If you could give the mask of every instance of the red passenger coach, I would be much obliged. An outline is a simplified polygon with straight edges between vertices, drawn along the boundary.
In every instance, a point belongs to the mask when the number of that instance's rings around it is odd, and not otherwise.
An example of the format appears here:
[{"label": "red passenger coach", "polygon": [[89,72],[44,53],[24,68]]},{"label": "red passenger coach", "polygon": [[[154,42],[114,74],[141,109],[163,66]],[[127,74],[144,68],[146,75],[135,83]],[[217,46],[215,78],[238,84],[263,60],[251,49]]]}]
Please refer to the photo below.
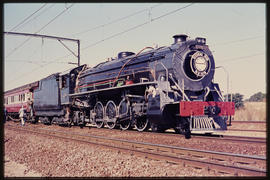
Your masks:
[{"label": "red passenger coach", "polygon": [[33,97],[33,90],[37,88],[39,84],[37,80],[36,82],[31,83],[5,92],[4,95],[4,105],[7,111],[7,115],[11,117],[16,118],[18,117],[18,113],[22,105],[24,106],[24,107],[27,111],[27,113],[29,113],[29,109],[27,103],[29,97],[31,101],[34,101]]}]

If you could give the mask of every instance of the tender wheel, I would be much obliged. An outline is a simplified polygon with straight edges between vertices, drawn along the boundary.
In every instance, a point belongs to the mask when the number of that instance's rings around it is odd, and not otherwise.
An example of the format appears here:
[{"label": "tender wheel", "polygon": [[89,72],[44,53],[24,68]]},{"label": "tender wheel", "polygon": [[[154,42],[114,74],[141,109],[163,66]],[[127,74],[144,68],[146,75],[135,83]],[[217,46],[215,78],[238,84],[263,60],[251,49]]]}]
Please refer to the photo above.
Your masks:
[{"label": "tender wheel", "polygon": [[71,127],[72,125],[72,119],[70,117],[68,120],[64,119],[63,127],[64,126]]},{"label": "tender wheel", "polygon": [[104,127],[104,123],[103,119],[104,115],[104,110],[103,106],[101,102],[97,102],[94,108],[94,113],[96,114],[95,117],[95,121],[97,128],[101,128]]},{"label": "tender wheel", "polygon": [[49,117],[44,117],[44,121],[43,119],[45,125],[51,125],[51,118]]},{"label": "tender wheel", "polygon": [[76,112],[74,112],[72,116],[73,125],[76,126],[78,125],[78,120]]},{"label": "tender wheel", "polygon": [[51,123],[54,124],[58,124],[58,120],[57,122],[58,118],[56,117],[52,118],[52,119]]},{"label": "tender wheel", "polygon": [[127,100],[123,99],[120,103],[119,106],[118,111],[120,122],[119,120],[120,124],[120,128],[123,130],[131,129],[130,113],[129,112],[129,104]]},{"label": "tender wheel", "polygon": [[79,112],[78,114],[79,118],[78,117],[79,121],[78,123],[81,129],[82,128],[86,125],[85,119],[85,116],[83,112]]},{"label": "tender wheel", "polygon": [[142,132],[140,131],[147,131],[150,127],[148,119],[144,116],[145,117],[138,117],[136,121],[135,127],[138,131]]},{"label": "tender wheel", "polygon": [[33,124],[39,123],[38,122],[38,117],[33,117],[32,121],[30,122]]},{"label": "tender wheel", "polygon": [[116,124],[117,108],[114,102],[110,100],[107,104],[106,106],[105,115],[106,113],[107,122],[106,122],[110,130],[111,129],[116,128]]}]

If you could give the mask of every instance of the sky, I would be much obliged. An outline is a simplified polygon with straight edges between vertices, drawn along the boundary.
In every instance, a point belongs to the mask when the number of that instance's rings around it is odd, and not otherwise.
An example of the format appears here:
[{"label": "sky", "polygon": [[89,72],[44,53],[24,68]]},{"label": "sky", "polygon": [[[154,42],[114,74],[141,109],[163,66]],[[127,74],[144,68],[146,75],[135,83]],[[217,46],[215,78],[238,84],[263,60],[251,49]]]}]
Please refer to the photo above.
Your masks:
[{"label": "sky", "polygon": [[[146,46],[170,46],[173,42],[172,36],[179,34],[187,34],[189,38],[204,37],[214,57],[217,68],[215,73],[214,82],[219,83],[220,87],[224,94],[228,93],[238,93],[243,94],[245,99],[258,92],[266,93],[266,3],[163,3],[158,3],[4,3],[4,31],[48,35],[80,40],[80,52],[81,64],[86,64],[91,67],[112,57],[116,57],[119,52],[126,51],[138,52]],[[3,40],[4,52],[3,56],[4,72],[4,91],[39,80],[53,73],[60,72],[76,67],[73,63],[77,63],[77,58],[71,52],[77,55],[78,47],[76,42],[70,41],[59,41],[55,39],[38,38],[34,37],[9,35],[5,34]]]}]

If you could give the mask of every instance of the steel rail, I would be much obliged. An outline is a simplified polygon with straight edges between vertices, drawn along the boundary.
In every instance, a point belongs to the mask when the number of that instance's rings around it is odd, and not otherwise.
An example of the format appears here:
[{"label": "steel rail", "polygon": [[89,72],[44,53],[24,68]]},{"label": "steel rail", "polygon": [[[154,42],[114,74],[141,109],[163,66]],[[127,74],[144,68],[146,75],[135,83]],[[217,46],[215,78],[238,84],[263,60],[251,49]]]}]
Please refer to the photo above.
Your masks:
[{"label": "steel rail", "polygon": [[266,123],[266,121],[253,121],[255,120],[251,121],[237,121],[239,120],[235,121],[233,119],[231,123],[233,124],[234,123],[253,123],[257,124],[258,122],[258,124],[262,123]]},{"label": "steel rail", "polygon": [[[239,143],[240,142],[247,143],[266,144],[266,138],[260,137],[241,136],[224,135],[220,135],[214,134],[210,136],[209,135],[201,134],[192,134],[192,138],[195,139],[205,139],[222,141],[226,141]],[[179,138],[179,134],[177,134],[170,132],[165,133],[151,132],[139,132],[130,130],[127,132],[136,133],[143,133],[147,134],[152,133],[169,136],[178,136]],[[122,130],[116,129],[108,129],[104,128],[101,130],[110,131],[120,131]],[[19,122],[20,120],[21,119],[16,119],[10,118],[15,122]],[[95,128],[97,128],[94,126],[90,126]],[[267,131],[262,131],[265,132]]]},{"label": "steel rail", "polygon": [[224,135],[212,136],[208,136],[200,135],[202,136],[196,135],[198,136],[194,136],[193,138],[198,139],[208,139],[222,141],[236,142],[239,143],[239,142],[248,143],[265,144],[266,144],[266,138],[260,137],[241,136]]},{"label": "steel rail", "polygon": [[[247,143],[266,144],[266,138],[260,137],[241,136],[224,135],[212,134],[213,135],[197,134],[191,133],[193,139],[205,139],[223,141],[227,141],[240,143],[239,142]],[[145,132],[138,132],[141,133],[148,134],[152,133],[169,136],[178,137],[182,137],[182,136],[173,132],[166,132],[164,133],[147,131]],[[104,128],[101,130],[110,131],[120,131],[122,130],[116,129],[110,129]],[[134,133],[138,133],[137,131],[129,130],[128,132]],[[91,126],[91,128],[96,128],[95,126]]]},{"label": "steel rail", "polygon": [[256,130],[252,129],[254,130],[244,129],[228,129],[228,131],[237,131],[250,132],[268,132],[265,130]]},{"label": "steel rail", "polygon": [[244,136],[240,136],[226,135],[227,136],[223,136],[227,139],[225,140],[240,141],[252,142],[259,143],[266,143],[266,138],[260,137],[256,137]]},{"label": "steel rail", "polygon": [[[178,163],[183,163],[190,166],[194,167],[205,168],[209,170],[214,170],[218,173],[222,173],[234,175],[238,175],[265,176],[267,171],[261,168],[266,166],[266,158],[261,156],[253,156],[219,152],[198,150],[189,148],[183,148],[172,146],[157,144],[139,142],[120,139],[97,136],[89,135],[78,133],[65,132],[45,129],[20,128],[12,126],[5,126],[11,129],[22,131],[26,131],[39,134],[72,140],[99,145],[131,152],[155,159],[161,159],[165,160],[169,162]],[[254,168],[249,165],[256,165],[261,167],[259,168]],[[76,136],[81,138],[76,138]]]}]

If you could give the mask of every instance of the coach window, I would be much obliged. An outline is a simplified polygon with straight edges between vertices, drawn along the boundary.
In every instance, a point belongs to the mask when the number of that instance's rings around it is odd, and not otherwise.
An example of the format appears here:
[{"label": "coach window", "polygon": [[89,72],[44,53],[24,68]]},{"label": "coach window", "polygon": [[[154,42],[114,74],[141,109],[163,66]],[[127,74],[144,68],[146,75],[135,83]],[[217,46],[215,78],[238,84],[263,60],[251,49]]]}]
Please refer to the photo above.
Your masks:
[{"label": "coach window", "polygon": [[19,96],[17,94],[15,97],[15,102],[18,102],[19,100]]}]

